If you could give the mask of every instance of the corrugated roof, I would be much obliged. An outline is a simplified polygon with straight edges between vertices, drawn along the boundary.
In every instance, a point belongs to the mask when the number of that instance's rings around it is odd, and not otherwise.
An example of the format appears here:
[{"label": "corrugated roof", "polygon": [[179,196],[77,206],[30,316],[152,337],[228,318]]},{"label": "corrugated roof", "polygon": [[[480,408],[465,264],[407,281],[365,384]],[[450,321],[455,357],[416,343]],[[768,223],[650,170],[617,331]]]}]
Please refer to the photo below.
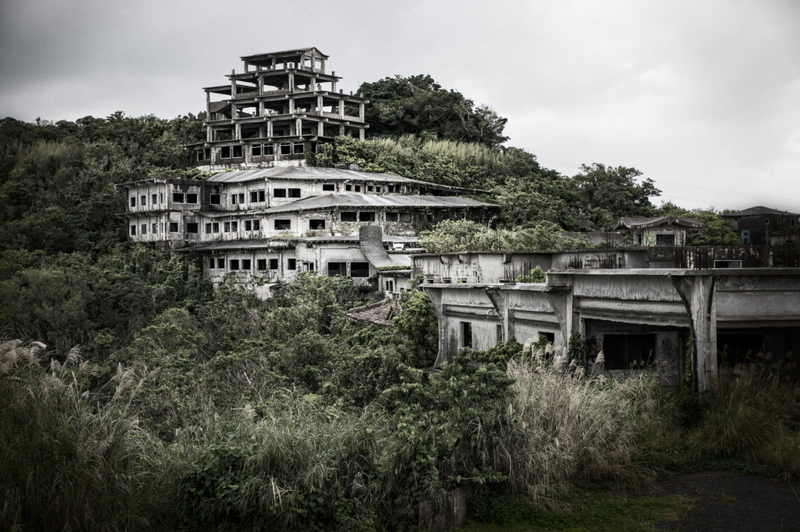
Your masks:
[{"label": "corrugated roof", "polygon": [[455,196],[379,195],[349,194],[331,194],[329,195],[317,196],[301,199],[291,203],[266,209],[264,213],[269,214],[276,213],[331,209],[336,207],[341,208],[451,208],[495,207],[495,205]]},{"label": "corrugated roof", "polygon": [[419,181],[384,173],[377,173],[357,171],[344,169],[297,166],[289,166],[285,167],[275,167],[263,169],[228,172],[221,172],[210,177],[205,181],[228,183],[249,181],[263,179],[330,180],[350,180],[384,182],[421,183],[434,185],[436,184]]},{"label": "corrugated roof", "polygon": [[653,227],[665,224],[670,225],[681,226],[692,229],[704,229],[708,227],[698,219],[694,218],[680,218],[666,216],[662,217],[647,218],[641,217],[622,217],[613,228],[613,230],[622,229],[640,229]]},{"label": "corrugated roof", "polygon": [[731,213],[721,214],[720,217],[740,217],[764,215],[781,215],[798,216],[798,214],[785,211],[781,211],[763,206],[756,206],[740,211]]}]

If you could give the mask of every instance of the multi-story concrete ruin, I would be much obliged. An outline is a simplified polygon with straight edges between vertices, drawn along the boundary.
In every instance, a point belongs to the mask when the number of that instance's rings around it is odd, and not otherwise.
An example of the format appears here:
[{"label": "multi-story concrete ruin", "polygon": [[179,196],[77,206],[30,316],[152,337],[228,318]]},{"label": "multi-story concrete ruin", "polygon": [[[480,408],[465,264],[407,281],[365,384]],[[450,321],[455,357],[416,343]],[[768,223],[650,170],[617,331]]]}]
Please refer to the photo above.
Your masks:
[{"label": "multi-story concrete ruin", "polygon": [[206,134],[206,141],[189,146],[196,161],[214,165],[267,164],[277,161],[302,158],[306,149],[316,150],[319,144],[332,141],[336,136],[352,136],[363,140],[368,125],[364,122],[366,99],[336,88],[340,78],[334,72],[326,73],[327,56],[314,47],[240,57],[244,64],[243,72],[232,71],[228,77],[229,83],[205,88],[207,103],[207,117],[203,124]]}]

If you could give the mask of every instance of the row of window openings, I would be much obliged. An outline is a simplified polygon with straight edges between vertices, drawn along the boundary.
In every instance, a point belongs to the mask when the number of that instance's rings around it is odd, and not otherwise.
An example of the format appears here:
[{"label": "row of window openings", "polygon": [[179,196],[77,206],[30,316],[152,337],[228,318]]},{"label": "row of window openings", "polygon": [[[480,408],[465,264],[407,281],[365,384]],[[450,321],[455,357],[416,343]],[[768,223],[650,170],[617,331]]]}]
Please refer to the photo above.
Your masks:
[{"label": "row of window openings", "polygon": [[[243,146],[224,146],[220,148],[220,159],[243,158]],[[274,156],[274,145],[270,144],[261,145],[261,144],[250,145],[251,157]],[[280,145],[279,149],[280,155],[304,154],[304,145],[300,143],[291,144],[285,143]],[[198,151],[198,160],[204,160],[199,157],[206,155]]]},{"label": "row of window openings", "polygon": [[[187,223],[187,233],[198,233],[198,223]],[[179,232],[179,224],[176,222],[169,222],[169,232],[174,233]],[[148,224],[141,224],[140,229],[140,235],[146,235],[148,230]],[[152,223],[150,228],[151,234],[158,234],[158,223]],[[131,236],[135,236],[137,233],[137,225],[130,225],[130,232]],[[164,232],[164,223],[161,223],[161,232]]]},{"label": "row of window openings", "polygon": [[[341,222],[374,222],[376,219],[376,212],[364,211],[359,212],[353,211],[346,211],[340,213]],[[388,222],[399,222],[410,223],[412,219],[411,213],[405,212],[387,212],[384,219]],[[427,219],[432,222],[433,216],[429,214]]]},{"label": "row of window openings", "polygon": [[[190,193],[186,194],[185,193],[173,193],[173,203],[183,203],[194,204],[198,203],[198,193]],[[163,202],[163,193],[161,194],[151,194],[151,205],[155,205]],[[147,195],[140,195],[140,206],[145,208],[147,201]],[[133,195],[130,199],[130,207],[136,207],[137,198]]]},{"label": "row of window openings", "polygon": [[[279,270],[279,259],[273,258],[271,259],[256,259],[256,267],[257,271],[275,270]],[[251,259],[229,259],[229,271],[251,271]],[[209,269],[225,269],[225,258],[211,258],[209,261]],[[291,258],[287,260],[287,270],[293,271],[296,270],[296,259]]]},{"label": "row of window openings", "polygon": [[[242,225],[244,231],[260,231],[261,227],[260,220],[255,219],[253,220],[243,220]],[[239,221],[233,221],[231,222],[224,222],[222,225],[224,232],[237,232],[239,229]],[[218,233],[220,232],[220,222],[214,222],[212,223],[206,223],[205,227],[205,231],[207,234]]]}]

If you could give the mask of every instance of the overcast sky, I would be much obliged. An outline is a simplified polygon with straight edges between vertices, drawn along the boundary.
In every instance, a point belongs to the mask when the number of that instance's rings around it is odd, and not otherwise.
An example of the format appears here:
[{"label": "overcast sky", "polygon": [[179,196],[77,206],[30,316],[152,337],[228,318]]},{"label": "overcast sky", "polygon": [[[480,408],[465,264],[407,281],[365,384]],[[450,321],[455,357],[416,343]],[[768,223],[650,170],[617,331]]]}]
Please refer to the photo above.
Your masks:
[{"label": "overcast sky", "polygon": [[542,165],[572,176],[589,163],[638,168],[664,192],[654,203],[669,200],[687,208],[704,207],[743,209],[757,204],[800,212],[800,0],[738,0],[488,1],[457,0],[439,1],[258,0],[218,1],[2,0],[0,12],[0,115],[25,120],[73,120],[88,115],[104,117],[119,110],[130,116],[153,114],[164,119],[205,110],[205,86],[223,84],[232,69],[243,70],[239,56],[313,46],[330,56],[326,67],[344,78],[338,87],[355,91],[360,83],[397,75],[429,74],[446,89],[456,89],[478,104],[488,104],[507,120],[508,144],[534,153]]}]

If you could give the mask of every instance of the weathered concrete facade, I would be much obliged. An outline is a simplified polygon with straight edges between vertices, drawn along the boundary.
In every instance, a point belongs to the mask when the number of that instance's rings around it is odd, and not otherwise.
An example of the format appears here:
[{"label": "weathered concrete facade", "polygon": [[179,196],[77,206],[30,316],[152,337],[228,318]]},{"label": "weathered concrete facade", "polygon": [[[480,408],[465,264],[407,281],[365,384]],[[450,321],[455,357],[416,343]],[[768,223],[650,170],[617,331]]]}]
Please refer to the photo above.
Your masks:
[{"label": "weathered concrete facade", "polygon": [[695,218],[678,218],[666,216],[653,218],[621,218],[612,230],[627,231],[631,233],[635,244],[651,247],[656,246],[685,246],[687,232],[705,229],[707,226]]},{"label": "weathered concrete facade", "polygon": [[485,349],[511,337],[522,341],[544,334],[559,347],[567,346],[571,334],[577,332],[589,340],[592,349],[587,355],[591,364],[599,352],[604,351],[604,361],[593,369],[615,377],[630,372],[633,366],[652,366],[658,374],[664,387],[674,389],[679,384],[686,357],[691,358],[696,390],[714,388],[725,349],[731,351],[744,339],[757,349],[764,345],[778,359],[790,351],[800,352],[800,271],[795,269],[685,270],[636,269],[632,270],[566,270],[548,272],[546,284],[423,284],[437,309],[440,339],[438,366],[452,359],[462,347]]},{"label": "weathered concrete facade", "polygon": [[189,146],[196,162],[217,165],[248,165],[271,164],[277,161],[303,158],[307,149],[315,150],[319,144],[332,141],[335,136],[352,136],[363,140],[368,125],[364,121],[367,100],[359,95],[347,94],[336,88],[341,77],[326,72],[327,56],[314,47],[240,57],[244,64],[244,72],[228,74],[229,84],[205,88],[207,103],[207,118],[203,124],[206,134],[206,141]]}]

